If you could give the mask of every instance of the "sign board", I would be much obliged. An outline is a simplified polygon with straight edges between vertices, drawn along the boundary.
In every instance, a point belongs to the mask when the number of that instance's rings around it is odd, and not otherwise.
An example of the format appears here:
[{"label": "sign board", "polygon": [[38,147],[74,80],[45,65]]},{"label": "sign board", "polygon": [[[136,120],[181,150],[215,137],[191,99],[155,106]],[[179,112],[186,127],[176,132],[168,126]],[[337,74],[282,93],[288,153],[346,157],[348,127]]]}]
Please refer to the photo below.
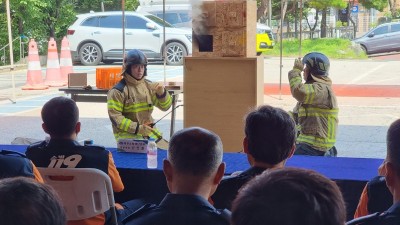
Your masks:
[{"label": "sign board", "polygon": [[352,8],[352,12],[354,13],[358,13],[359,9],[358,11],[358,5],[354,5]]}]

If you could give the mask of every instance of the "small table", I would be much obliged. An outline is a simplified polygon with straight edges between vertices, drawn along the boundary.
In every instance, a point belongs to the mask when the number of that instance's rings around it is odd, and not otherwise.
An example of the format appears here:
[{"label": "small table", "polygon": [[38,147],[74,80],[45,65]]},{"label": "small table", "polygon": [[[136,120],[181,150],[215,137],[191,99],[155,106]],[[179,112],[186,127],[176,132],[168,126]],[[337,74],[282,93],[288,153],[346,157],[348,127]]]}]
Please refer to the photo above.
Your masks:
[{"label": "small table", "polygon": [[76,102],[107,102],[107,94],[109,90],[107,89],[100,89],[94,88],[90,89],[78,88],[60,88],[59,90],[71,95],[71,99],[75,101]]},{"label": "small table", "polygon": [[[65,94],[69,94],[71,95],[71,99],[75,101],[76,102],[102,102],[106,103],[107,101],[107,94],[109,90],[110,89],[102,89],[94,88],[90,89],[78,88],[60,88],[59,91],[63,91]],[[171,117],[170,136],[172,136],[174,132],[175,128],[175,109],[177,108],[176,104],[178,99],[179,94],[183,92],[180,86],[166,86],[165,88],[167,89],[170,94],[172,98]]]}]

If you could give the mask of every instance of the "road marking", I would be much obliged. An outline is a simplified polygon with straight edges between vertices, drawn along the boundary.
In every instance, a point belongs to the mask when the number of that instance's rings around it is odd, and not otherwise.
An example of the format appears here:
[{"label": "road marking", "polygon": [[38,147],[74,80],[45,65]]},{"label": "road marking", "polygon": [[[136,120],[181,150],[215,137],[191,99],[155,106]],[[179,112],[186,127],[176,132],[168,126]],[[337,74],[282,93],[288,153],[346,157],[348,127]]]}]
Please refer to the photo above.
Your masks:
[{"label": "road marking", "polygon": [[381,68],[387,64],[380,64],[380,65],[367,72],[363,74],[348,82],[347,84],[355,84],[360,80],[364,78],[373,73]]}]

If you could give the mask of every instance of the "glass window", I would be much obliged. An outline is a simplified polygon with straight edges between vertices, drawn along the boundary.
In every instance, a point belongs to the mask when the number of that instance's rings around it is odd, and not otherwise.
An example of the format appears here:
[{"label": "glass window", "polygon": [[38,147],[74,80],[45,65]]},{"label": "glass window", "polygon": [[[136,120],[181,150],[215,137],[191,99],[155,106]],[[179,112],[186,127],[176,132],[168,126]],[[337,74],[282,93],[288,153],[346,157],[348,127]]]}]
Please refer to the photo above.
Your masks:
[{"label": "glass window", "polygon": [[96,27],[98,26],[98,17],[90,17],[88,18],[84,21],[83,21],[81,25],[83,26],[87,26]]},{"label": "glass window", "polygon": [[126,28],[131,29],[147,29],[146,25],[147,21],[139,17],[135,16],[127,16],[126,19]]},{"label": "glass window", "polygon": [[374,35],[379,35],[388,33],[388,26],[382,26],[384,27],[380,27],[374,30]]},{"label": "glass window", "polygon": [[99,26],[105,28],[122,28],[122,16],[118,15],[113,15],[109,16],[102,16],[100,17]]},{"label": "glass window", "polygon": [[391,25],[391,32],[399,32],[400,30],[400,24],[395,24]]},{"label": "glass window", "polygon": [[187,13],[179,13],[180,17],[182,22],[187,22],[191,21],[191,16]]},{"label": "glass window", "polygon": [[[165,20],[170,23],[173,24],[181,23],[180,22],[180,20],[177,13],[165,13]],[[163,14],[161,13],[162,14],[157,14],[158,17],[162,19],[163,18]]]},{"label": "glass window", "polygon": [[[161,26],[163,26],[163,20],[156,16],[152,15],[146,15],[146,17],[156,23]],[[165,27],[175,27],[169,23],[166,20],[165,25]]]}]

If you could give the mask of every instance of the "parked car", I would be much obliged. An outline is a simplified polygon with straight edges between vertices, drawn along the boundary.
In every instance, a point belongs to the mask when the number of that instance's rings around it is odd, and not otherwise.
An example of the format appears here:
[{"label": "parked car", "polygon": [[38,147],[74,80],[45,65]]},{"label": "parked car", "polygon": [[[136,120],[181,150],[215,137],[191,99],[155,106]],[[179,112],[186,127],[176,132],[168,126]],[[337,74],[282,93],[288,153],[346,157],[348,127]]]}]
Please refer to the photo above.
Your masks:
[{"label": "parked car", "polygon": [[[101,62],[110,63],[117,61],[121,61],[123,57],[122,15],[122,11],[114,11],[112,12],[106,12],[90,13],[77,15],[77,20],[68,28],[67,35],[70,45],[73,61],[79,61],[84,65],[96,65]],[[164,48],[166,48],[166,62],[170,65],[181,65],[185,56],[192,54],[192,35],[191,30],[175,28],[170,23],[165,23],[160,18],[148,13],[125,12],[125,50],[135,49],[139,49],[145,53],[149,60],[161,60],[164,53]],[[163,43],[163,26],[165,26],[165,46]]]},{"label": "parked car", "polygon": [[381,53],[395,51],[400,51],[400,22],[394,22],[382,24],[372,29],[362,36],[362,37],[354,39],[353,42],[360,44],[361,48],[368,54]]},{"label": "parked car", "polygon": [[275,43],[275,41],[271,28],[263,24],[259,23],[257,23],[256,28],[256,49],[257,55],[261,55],[261,54],[269,49],[271,49],[274,47]]},{"label": "parked car", "polygon": [[[177,27],[183,28],[184,27],[192,29],[192,5],[188,4],[170,4],[165,6],[165,21]],[[256,51],[257,55],[261,55],[264,52],[274,47],[275,41],[271,28],[261,23],[257,23],[256,44]],[[156,5],[147,5],[139,6],[136,11],[139,12],[145,12],[150,13],[159,17],[163,19],[163,5]]]}]

